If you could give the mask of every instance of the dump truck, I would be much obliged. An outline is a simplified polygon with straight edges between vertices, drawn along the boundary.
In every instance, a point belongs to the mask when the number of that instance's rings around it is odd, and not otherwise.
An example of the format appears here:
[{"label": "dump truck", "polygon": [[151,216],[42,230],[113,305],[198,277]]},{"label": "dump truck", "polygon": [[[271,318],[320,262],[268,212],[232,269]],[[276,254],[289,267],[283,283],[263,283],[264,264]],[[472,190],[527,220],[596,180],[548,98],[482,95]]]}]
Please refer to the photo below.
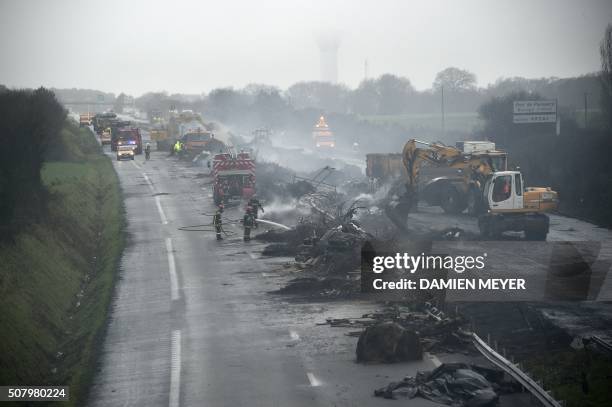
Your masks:
[{"label": "dump truck", "polygon": [[156,128],[150,130],[150,139],[156,143],[157,150],[167,150],[168,146],[168,131],[164,129]]},{"label": "dump truck", "polygon": [[223,142],[215,138],[215,135],[211,132],[198,129],[199,130],[187,132],[181,139],[185,149],[186,154],[188,157],[192,157],[204,151],[219,153],[222,153],[226,147]]},{"label": "dump truck", "polygon": [[456,213],[468,208],[469,213],[478,216],[478,224],[481,234],[486,237],[497,237],[506,231],[523,231],[529,240],[545,240],[549,229],[549,218],[545,213],[556,209],[558,204],[558,194],[549,187],[526,187],[520,171],[507,171],[506,154],[493,149],[491,144],[484,148],[468,144],[467,150],[443,145],[439,143],[427,143],[412,139],[405,144],[402,154],[403,163],[408,177],[399,179],[389,191],[385,211],[390,219],[401,229],[406,229],[407,216],[416,205],[419,198],[419,175],[423,163],[456,169],[459,173],[455,179],[445,179],[443,183],[443,207],[447,212]]},{"label": "dump truck", "polygon": [[404,167],[401,153],[392,153],[388,154],[382,153],[372,153],[366,155],[366,174],[369,178],[378,180],[384,182],[399,178],[407,178],[407,173],[405,167]]},{"label": "dump truck", "polygon": [[184,110],[180,113],[171,113],[167,128],[168,134],[167,142],[157,148],[169,150],[172,147],[176,141],[181,139],[188,133],[198,132],[208,130],[200,115],[190,110]]},{"label": "dump truck", "polygon": [[214,155],[212,167],[213,187],[213,198],[216,205],[236,199],[248,199],[255,194],[256,181],[255,180],[255,162],[248,152],[241,152],[236,154],[226,153],[218,154]]},{"label": "dump truck", "polygon": [[111,122],[117,118],[116,114],[112,112],[107,112],[101,113],[95,115],[92,122],[95,132],[99,134],[103,131],[110,127]]},{"label": "dump truck", "polygon": [[93,114],[95,113],[87,113],[83,114],[80,114],[79,117],[79,127],[90,126],[95,115]]}]

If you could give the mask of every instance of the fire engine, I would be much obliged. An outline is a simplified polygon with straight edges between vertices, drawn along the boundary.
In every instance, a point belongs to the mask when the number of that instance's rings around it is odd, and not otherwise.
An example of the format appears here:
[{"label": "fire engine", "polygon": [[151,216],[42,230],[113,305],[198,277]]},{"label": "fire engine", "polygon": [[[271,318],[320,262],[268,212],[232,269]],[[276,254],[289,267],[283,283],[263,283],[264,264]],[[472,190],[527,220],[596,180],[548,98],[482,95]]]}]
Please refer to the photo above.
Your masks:
[{"label": "fire engine", "polygon": [[241,152],[236,154],[226,153],[216,154],[213,159],[212,175],[213,177],[213,196],[215,204],[219,204],[223,202],[227,202],[233,199],[248,199],[255,194],[255,163],[248,152]]}]

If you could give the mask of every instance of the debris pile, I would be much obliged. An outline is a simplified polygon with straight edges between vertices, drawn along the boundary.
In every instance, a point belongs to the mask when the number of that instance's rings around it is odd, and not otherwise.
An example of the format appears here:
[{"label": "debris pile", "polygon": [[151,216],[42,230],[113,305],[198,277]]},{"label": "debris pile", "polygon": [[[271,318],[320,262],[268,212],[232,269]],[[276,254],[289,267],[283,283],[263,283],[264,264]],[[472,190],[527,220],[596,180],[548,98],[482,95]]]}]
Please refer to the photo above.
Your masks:
[{"label": "debris pile", "polygon": [[471,345],[471,341],[462,331],[466,323],[465,319],[459,315],[452,317],[447,315],[429,303],[421,304],[411,303],[408,307],[402,303],[388,303],[382,311],[373,313],[365,314],[360,318],[327,319],[322,325],[328,325],[332,327],[359,328],[346,334],[352,336],[359,336],[356,353],[358,362],[375,362],[390,363],[407,360],[419,360],[423,351],[432,351],[454,353],[458,352],[465,353],[475,352]]},{"label": "debris pile", "polygon": [[392,382],[388,385],[374,391],[375,396],[389,399],[421,397],[438,403],[455,406],[483,407],[496,405],[499,399],[499,394],[516,392],[518,390],[515,383],[506,380],[503,372],[499,370],[460,363],[453,363],[449,364],[443,364],[431,372],[418,372],[416,377],[407,377],[397,382]]},{"label": "debris pile", "polygon": [[415,330],[406,329],[394,322],[385,322],[366,328],[360,335],[356,350],[357,362],[375,362],[390,363],[403,361],[422,360],[423,352],[419,334]]}]

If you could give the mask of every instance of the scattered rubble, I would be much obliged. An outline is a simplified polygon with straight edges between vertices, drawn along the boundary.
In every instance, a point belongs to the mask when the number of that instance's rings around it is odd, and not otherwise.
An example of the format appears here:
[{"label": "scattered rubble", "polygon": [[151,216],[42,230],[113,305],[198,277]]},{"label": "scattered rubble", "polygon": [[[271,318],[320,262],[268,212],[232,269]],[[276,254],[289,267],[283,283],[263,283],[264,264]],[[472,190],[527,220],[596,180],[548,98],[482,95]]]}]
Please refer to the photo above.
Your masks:
[{"label": "scattered rubble", "polygon": [[389,399],[421,397],[438,403],[455,406],[476,407],[495,406],[499,399],[499,394],[505,394],[520,391],[516,384],[506,380],[503,372],[499,370],[461,363],[441,364],[432,372],[418,372],[416,377],[407,377],[398,382],[392,382],[385,387],[375,390],[375,396]]},{"label": "scattered rubble", "polygon": [[404,361],[421,360],[423,355],[423,351],[419,334],[413,330],[406,329],[394,322],[385,322],[366,328],[360,335],[356,350],[357,362],[377,362],[390,363]]},{"label": "scattered rubble", "polygon": [[[360,329],[360,331],[351,331],[348,335],[360,337],[357,347],[357,361],[368,361],[393,362],[398,360],[376,357],[388,353],[386,343],[377,340],[377,335],[382,332],[388,331],[392,334],[393,329],[389,328],[389,323],[400,328],[407,332],[412,332],[419,336],[419,348],[423,351],[470,353],[475,352],[471,345],[471,341],[463,335],[461,329],[467,325],[467,321],[461,316],[449,316],[428,303],[424,304],[413,303],[409,304],[397,303],[391,303],[386,305],[382,311],[363,315],[359,318],[327,319],[324,324],[334,327],[353,328]],[[369,359],[367,355],[375,356]]]}]

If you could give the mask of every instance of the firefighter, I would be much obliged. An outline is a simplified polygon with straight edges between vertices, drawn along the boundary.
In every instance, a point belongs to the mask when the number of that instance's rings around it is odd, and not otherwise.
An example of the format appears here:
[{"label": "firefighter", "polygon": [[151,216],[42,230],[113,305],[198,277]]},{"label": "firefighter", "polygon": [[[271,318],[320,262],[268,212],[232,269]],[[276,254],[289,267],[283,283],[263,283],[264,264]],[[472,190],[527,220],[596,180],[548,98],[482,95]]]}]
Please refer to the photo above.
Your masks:
[{"label": "firefighter", "polygon": [[173,152],[178,156],[179,153],[181,148],[179,140],[177,140],[174,145],[173,148]]},{"label": "firefighter", "polygon": [[257,224],[256,220],[258,219],[258,212],[261,208],[262,213],[266,213],[265,212],[262,205],[260,201],[258,200],[256,195],[253,195],[249,200],[246,207],[250,207],[254,218],[255,224],[254,228],[257,228]]},{"label": "firefighter", "polygon": [[222,203],[220,204],[219,204],[218,208],[213,217],[213,224],[215,228],[216,236],[217,240],[223,240],[223,238],[221,234],[223,230],[222,227],[222,215],[224,207]]},{"label": "firefighter", "polygon": [[251,210],[247,210],[243,218],[244,236],[244,240],[245,242],[250,241],[250,233],[255,223]]}]

